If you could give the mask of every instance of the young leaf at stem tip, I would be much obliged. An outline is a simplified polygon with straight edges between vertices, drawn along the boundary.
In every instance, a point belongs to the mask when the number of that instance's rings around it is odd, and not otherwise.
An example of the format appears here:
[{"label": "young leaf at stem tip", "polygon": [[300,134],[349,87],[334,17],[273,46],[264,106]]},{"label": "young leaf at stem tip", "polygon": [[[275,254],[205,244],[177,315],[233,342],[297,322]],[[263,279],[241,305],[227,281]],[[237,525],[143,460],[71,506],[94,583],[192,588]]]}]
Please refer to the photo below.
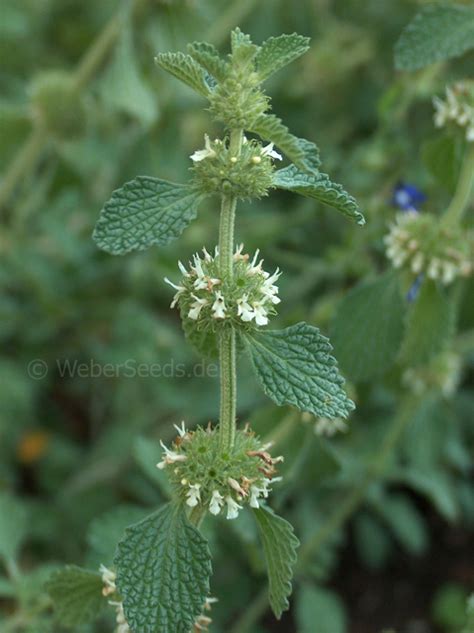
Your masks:
[{"label": "young leaf at stem tip", "polygon": [[262,81],[266,80],[270,76],[302,55],[309,49],[309,38],[294,33],[292,34],[283,34],[277,37],[271,37],[262,44],[255,59],[257,71]]},{"label": "young leaf at stem tip", "polygon": [[269,330],[243,334],[257,376],[264,391],[278,405],[290,404],[303,411],[326,418],[347,417],[354,408],[354,404],[348,397],[343,388],[344,380],[338,371],[336,360],[330,354],[332,348],[327,338],[315,327],[302,322],[281,330]]},{"label": "young leaf at stem tip", "polygon": [[275,616],[279,619],[284,611],[288,609],[289,605],[288,599],[292,591],[292,585],[293,569],[296,563],[297,557],[296,551],[299,546],[299,541],[295,535],[291,524],[277,515],[268,507],[261,508],[253,510],[263,546],[267,569],[269,584],[269,596],[270,604]]}]

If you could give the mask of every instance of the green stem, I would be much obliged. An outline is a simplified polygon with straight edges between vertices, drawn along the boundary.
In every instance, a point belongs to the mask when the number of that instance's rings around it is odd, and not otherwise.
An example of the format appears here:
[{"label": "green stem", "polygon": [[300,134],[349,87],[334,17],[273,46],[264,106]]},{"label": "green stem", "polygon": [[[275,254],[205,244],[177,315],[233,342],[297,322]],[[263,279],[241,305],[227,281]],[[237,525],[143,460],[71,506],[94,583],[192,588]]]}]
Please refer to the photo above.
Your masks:
[{"label": "green stem", "polygon": [[[382,474],[396,446],[412,416],[414,401],[409,398],[394,420],[379,450],[370,463],[365,476],[357,487],[352,490],[337,508],[320,527],[304,543],[299,551],[298,562],[295,572],[295,579],[305,574],[310,557],[314,557],[330,537],[341,528],[363,501],[371,484]],[[260,619],[268,608],[267,589],[263,588],[246,610],[244,614],[231,629],[229,633],[248,633],[254,623]]]},{"label": "green stem", "polygon": [[456,224],[461,221],[463,214],[469,203],[474,183],[474,143],[468,143],[468,147],[465,154],[460,174],[455,193],[450,205],[444,214],[443,221],[444,224]]},{"label": "green stem", "polygon": [[[220,441],[222,448],[231,449],[234,443],[236,426],[236,408],[237,392],[236,369],[236,338],[234,328],[231,326],[227,328],[223,328],[219,336],[220,389]],[[219,264],[221,277],[228,280],[232,280],[233,272],[234,229],[237,200],[235,196],[223,194],[222,199],[219,233]],[[241,154],[243,130],[232,130],[230,138],[230,149],[233,155],[237,157]]]}]

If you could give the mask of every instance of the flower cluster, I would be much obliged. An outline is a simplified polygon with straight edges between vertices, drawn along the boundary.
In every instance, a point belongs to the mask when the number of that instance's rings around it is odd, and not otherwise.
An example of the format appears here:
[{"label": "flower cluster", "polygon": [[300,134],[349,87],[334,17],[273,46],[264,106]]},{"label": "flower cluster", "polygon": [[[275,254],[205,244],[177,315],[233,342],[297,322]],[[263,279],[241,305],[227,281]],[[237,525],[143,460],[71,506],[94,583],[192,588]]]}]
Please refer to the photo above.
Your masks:
[{"label": "flower cluster", "polygon": [[459,356],[450,352],[445,352],[435,357],[427,366],[413,368],[409,368],[403,373],[402,380],[403,384],[417,395],[421,395],[429,391],[441,392],[447,398],[452,396],[456,391],[460,381],[462,364]]},{"label": "flower cluster", "polygon": [[433,102],[435,109],[434,123],[436,127],[443,127],[449,123],[453,123],[459,127],[465,129],[466,140],[470,142],[474,142],[474,81],[464,81],[455,83],[452,87],[446,87],[446,100],[443,100],[438,97],[434,97]]},{"label": "flower cluster", "polygon": [[439,279],[442,283],[447,285],[460,276],[466,277],[472,274],[474,267],[473,257],[474,235],[470,232],[466,233],[462,228],[444,226],[436,217],[427,214],[407,213],[402,213],[397,216],[396,223],[391,226],[389,234],[384,238],[387,249],[386,253],[395,268],[405,267],[415,274],[425,273],[428,278],[435,280]]},{"label": "flower cluster", "polygon": [[211,140],[205,134],[205,149],[195,151],[190,157],[194,164],[193,169],[197,187],[205,193],[231,194],[239,198],[259,198],[268,194],[268,190],[272,187],[274,160],[282,160],[282,156],[274,150],[273,143],[264,146],[256,140],[247,140],[244,136],[240,155],[235,155],[231,149],[228,138]]},{"label": "flower cluster", "polygon": [[233,259],[233,277],[229,280],[221,277],[219,269],[219,255],[216,249],[213,257],[203,248],[203,257],[196,253],[187,270],[182,263],[177,262],[183,278],[177,285],[165,278],[166,282],[176,290],[171,307],[179,306],[182,318],[194,323],[198,331],[214,330],[218,325],[230,321],[236,327],[268,325],[269,315],[275,314],[274,306],[280,302],[276,283],[281,274],[278,269],[271,275],[262,268],[263,260],[259,258],[258,249],[251,261],[248,254],[243,254],[243,244],[236,249]]},{"label": "flower cluster", "polygon": [[[211,610],[213,603],[217,602],[217,598],[209,597],[205,601],[202,614],[197,617],[194,623],[193,633],[198,633],[202,631],[207,631],[212,621],[210,617],[206,614]],[[104,585],[102,591],[104,597],[112,596],[117,593],[116,580],[116,573],[102,564],[99,569],[102,575],[102,581]],[[117,599],[117,594],[115,598],[108,603],[116,609],[116,620],[117,624],[116,633],[131,633],[131,630],[126,621],[124,613],[123,604],[121,600]]]},{"label": "flower cluster", "polygon": [[[116,573],[101,564],[100,569],[104,585],[102,593],[105,597],[111,596],[117,593],[116,582]],[[117,624],[116,633],[132,633],[126,621],[124,613],[123,604],[122,600],[110,600],[108,603],[116,609],[116,620]]]},{"label": "flower cluster", "polygon": [[246,502],[251,508],[258,508],[262,500],[268,497],[271,484],[281,479],[276,474],[275,464],[284,461],[282,457],[273,458],[268,451],[271,446],[263,444],[248,427],[237,431],[234,445],[231,452],[223,451],[216,427],[198,428],[193,431],[187,430],[183,422],[180,427],[175,425],[178,434],[170,449],[161,441],[163,452],[162,460],[156,465],[160,469],[166,469],[178,496],[189,508],[200,507],[214,515],[224,512],[227,519],[235,519]]}]

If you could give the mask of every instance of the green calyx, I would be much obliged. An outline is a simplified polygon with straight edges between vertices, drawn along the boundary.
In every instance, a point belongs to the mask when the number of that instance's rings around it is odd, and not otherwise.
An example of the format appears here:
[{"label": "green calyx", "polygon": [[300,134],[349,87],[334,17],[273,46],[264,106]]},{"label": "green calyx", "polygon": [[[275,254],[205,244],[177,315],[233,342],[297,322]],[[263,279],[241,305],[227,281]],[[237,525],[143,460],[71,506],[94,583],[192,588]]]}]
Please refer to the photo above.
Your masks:
[{"label": "green calyx", "polygon": [[269,487],[276,474],[275,464],[283,459],[279,457],[274,460],[268,452],[268,446],[263,445],[259,438],[247,428],[237,431],[232,449],[222,449],[217,427],[197,428],[193,431],[186,430],[183,423],[181,427],[177,427],[178,434],[169,450],[163,443],[163,460],[158,464],[158,468],[165,469],[175,490],[175,497],[191,508],[200,508],[216,515],[225,512],[228,519],[236,518],[244,503],[258,509],[261,500],[268,498]]},{"label": "green calyx", "polygon": [[195,176],[194,181],[197,189],[206,194],[214,193],[233,196],[242,199],[260,198],[268,194],[269,190],[272,186],[274,167],[270,153],[273,149],[272,145],[264,147],[257,140],[245,140],[238,156],[231,150],[228,138],[211,141],[206,135],[206,149],[195,152],[192,156],[194,163],[193,171]]},{"label": "green calyx", "polygon": [[237,248],[233,256],[233,268],[232,275],[221,274],[218,251],[212,257],[204,248],[202,257],[195,254],[188,270],[180,263],[179,265],[182,277],[178,284],[165,280],[177,290],[171,306],[178,306],[187,332],[193,331],[203,333],[209,332],[216,333],[230,327],[247,332],[268,324],[269,317],[276,314],[275,306],[280,302],[276,283],[281,273],[277,270],[271,275],[262,268],[263,259],[259,261],[258,250],[252,259],[244,253],[242,245]]},{"label": "green calyx", "polygon": [[474,246],[474,234],[455,224],[447,226],[435,216],[428,214],[421,214],[406,212],[398,215],[396,224],[391,227],[391,231],[385,238],[387,249],[387,255],[395,267],[409,269],[415,276],[424,273],[429,278],[435,280],[439,279],[443,284],[448,285],[459,277],[467,277],[473,274],[474,268],[473,252]]}]

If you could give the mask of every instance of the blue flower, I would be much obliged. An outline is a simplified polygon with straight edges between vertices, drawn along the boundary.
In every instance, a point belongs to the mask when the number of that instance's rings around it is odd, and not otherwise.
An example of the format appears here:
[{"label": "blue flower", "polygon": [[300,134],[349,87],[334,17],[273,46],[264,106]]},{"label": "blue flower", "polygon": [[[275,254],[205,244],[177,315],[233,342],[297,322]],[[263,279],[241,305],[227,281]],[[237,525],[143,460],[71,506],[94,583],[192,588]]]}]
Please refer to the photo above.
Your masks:
[{"label": "blue flower", "polygon": [[399,182],[394,189],[392,199],[392,205],[397,207],[403,211],[408,211],[415,212],[418,210],[418,206],[426,200],[426,195],[414,185],[407,183]]},{"label": "blue flower", "polygon": [[406,295],[406,300],[410,303],[414,302],[417,297],[424,278],[424,274],[419,274],[408,291]]}]

